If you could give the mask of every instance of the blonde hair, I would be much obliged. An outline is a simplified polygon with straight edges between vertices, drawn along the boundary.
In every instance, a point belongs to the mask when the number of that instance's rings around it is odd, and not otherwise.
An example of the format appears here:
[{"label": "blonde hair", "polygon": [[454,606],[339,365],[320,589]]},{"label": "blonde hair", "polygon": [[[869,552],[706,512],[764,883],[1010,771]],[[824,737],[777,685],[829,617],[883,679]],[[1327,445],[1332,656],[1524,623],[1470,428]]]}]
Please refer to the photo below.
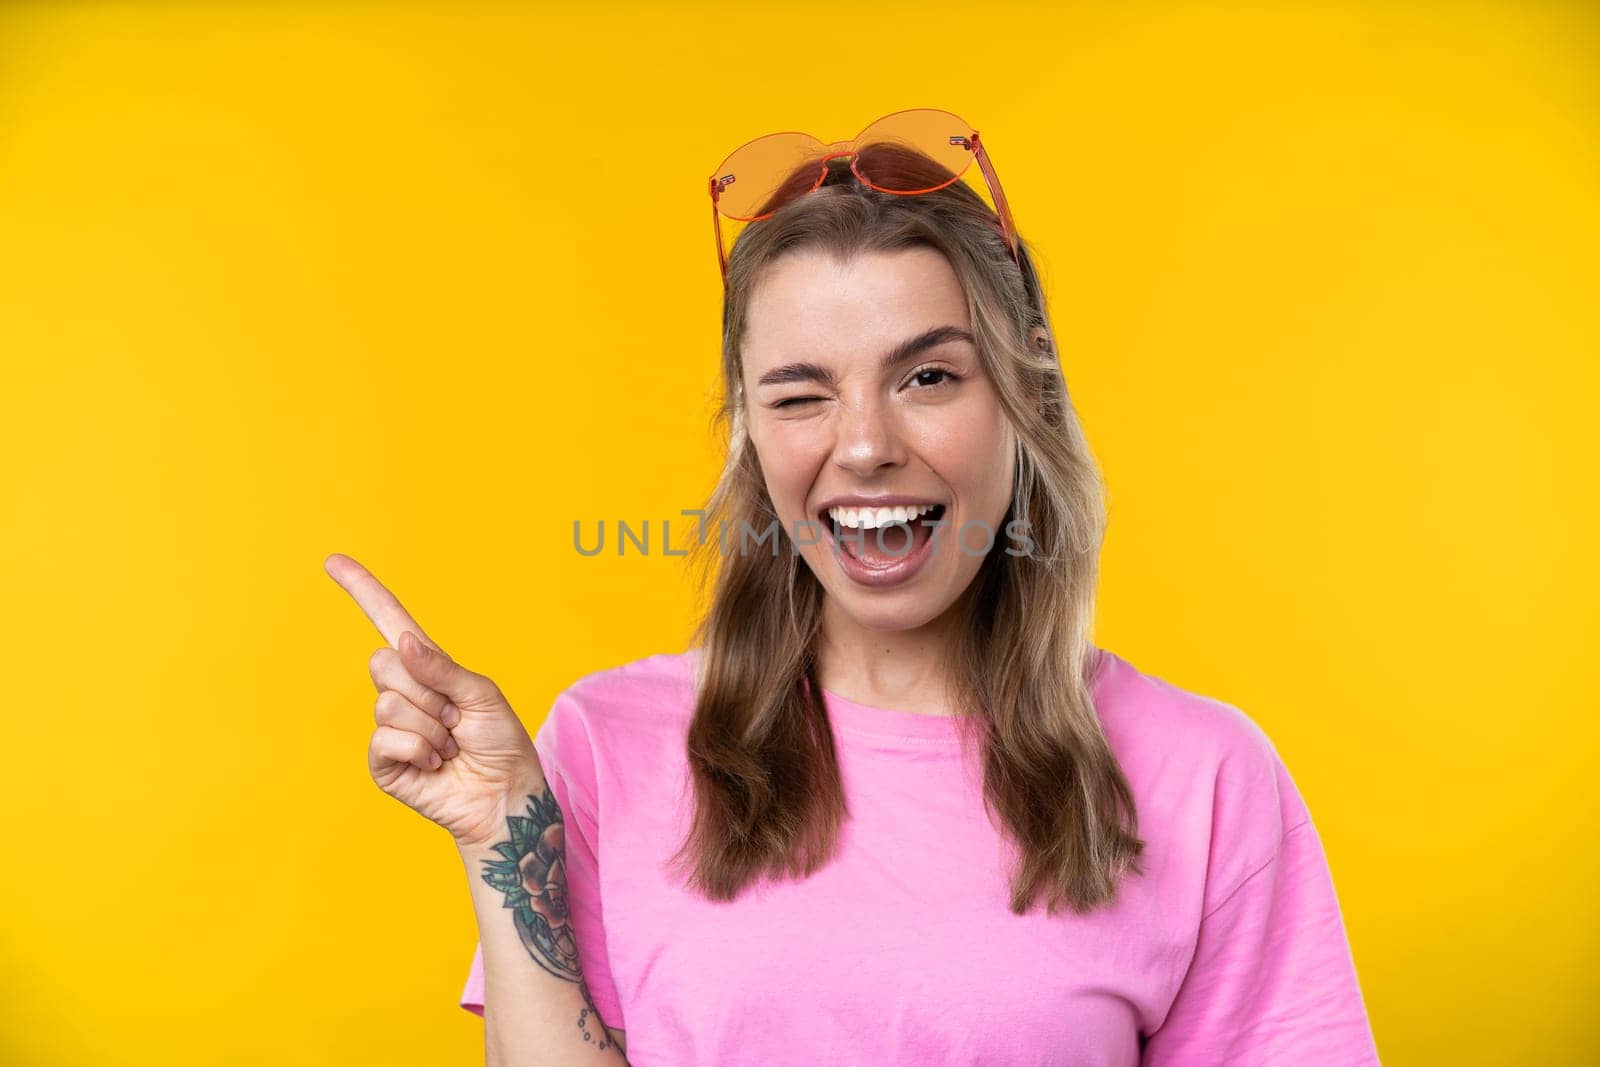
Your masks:
[{"label": "blonde hair", "polygon": [[[1113,902],[1124,871],[1143,874],[1133,795],[1103,733],[1089,690],[1101,658],[1089,639],[1105,513],[1101,479],[1072,406],[1052,340],[1036,348],[1026,342],[1034,327],[1050,332],[1042,294],[1025,245],[1015,262],[992,209],[963,182],[913,197],[882,193],[858,183],[846,166],[834,166],[821,188],[792,199],[741,233],[729,254],[723,321],[723,399],[715,419],[729,431],[727,463],[705,508],[704,529],[763,530],[779,521],[745,427],[741,348],[753,288],[775,260],[797,249],[821,250],[838,258],[924,246],[944,254],[966,293],[977,350],[1017,438],[1013,502],[1004,522],[1022,518],[1036,548],[1021,556],[990,550],[960,601],[962,617],[948,682],[966,755],[981,751],[985,806],[1019,848],[1009,908],[1023,915],[1042,891],[1050,915],[1064,903],[1080,914]],[[694,553],[708,605],[697,629],[696,703],[686,742],[696,806],[689,834],[671,861],[709,899],[732,900],[756,877],[808,877],[833,855],[846,809],[831,728],[814,671],[824,589],[797,552],[724,552],[721,537],[702,538]],[[906,150],[901,166],[950,174],[927,156]]]}]

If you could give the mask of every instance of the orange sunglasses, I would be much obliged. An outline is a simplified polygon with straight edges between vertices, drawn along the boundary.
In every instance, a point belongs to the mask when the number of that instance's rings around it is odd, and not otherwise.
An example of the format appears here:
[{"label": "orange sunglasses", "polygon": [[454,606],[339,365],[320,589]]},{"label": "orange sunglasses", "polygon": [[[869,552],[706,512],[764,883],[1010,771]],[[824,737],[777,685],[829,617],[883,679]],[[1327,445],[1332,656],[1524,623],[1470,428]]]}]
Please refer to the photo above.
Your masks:
[{"label": "orange sunglasses", "polygon": [[829,160],[848,157],[855,177],[871,189],[899,195],[916,195],[936,191],[958,180],[975,159],[985,179],[1013,259],[1020,263],[1017,236],[1001,186],[977,131],[959,117],[945,110],[919,108],[898,111],[873,121],[851,140],[827,144],[806,133],[782,132],[761,136],[738,147],[717,167],[709,182],[718,257],[724,281],[728,270],[719,216],[746,223],[765,219],[787,203],[820,187],[827,177]]}]

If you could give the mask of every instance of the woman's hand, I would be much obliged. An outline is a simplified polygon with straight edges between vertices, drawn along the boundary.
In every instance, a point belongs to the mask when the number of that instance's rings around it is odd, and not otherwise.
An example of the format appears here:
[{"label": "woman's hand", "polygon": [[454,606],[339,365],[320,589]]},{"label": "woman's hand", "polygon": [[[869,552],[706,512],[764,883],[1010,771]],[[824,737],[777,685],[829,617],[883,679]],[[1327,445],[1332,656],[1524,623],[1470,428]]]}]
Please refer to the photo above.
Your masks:
[{"label": "woman's hand", "polygon": [[352,558],[335,552],[324,561],[325,570],[359,605],[388,643],[369,658],[369,672],[378,691],[375,714],[378,725],[369,744],[369,769],[378,787],[450,832],[460,847],[484,846],[505,834],[506,816],[520,810],[526,796],[541,792],[544,780],[531,737],[494,682],[455,663],[440,647],[429,639],[393,595],[374,576]]}]

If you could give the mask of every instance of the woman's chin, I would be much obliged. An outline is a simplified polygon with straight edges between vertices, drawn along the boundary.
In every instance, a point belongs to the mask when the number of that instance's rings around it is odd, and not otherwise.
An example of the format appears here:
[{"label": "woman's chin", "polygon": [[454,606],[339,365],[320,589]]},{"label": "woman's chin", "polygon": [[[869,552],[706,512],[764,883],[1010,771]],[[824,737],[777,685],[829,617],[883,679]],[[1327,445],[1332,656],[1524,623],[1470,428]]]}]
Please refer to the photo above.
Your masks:
[{"label": "woman's chin", "polygon": [[861,589],[853,587],[847,578],[842,583],[848,588],[838,589],[824,585],[825,592],[840,615],[863,630],[883,632],[897,632],[918,629],[940,617],[956,599],[956,593],[935,588]]}]

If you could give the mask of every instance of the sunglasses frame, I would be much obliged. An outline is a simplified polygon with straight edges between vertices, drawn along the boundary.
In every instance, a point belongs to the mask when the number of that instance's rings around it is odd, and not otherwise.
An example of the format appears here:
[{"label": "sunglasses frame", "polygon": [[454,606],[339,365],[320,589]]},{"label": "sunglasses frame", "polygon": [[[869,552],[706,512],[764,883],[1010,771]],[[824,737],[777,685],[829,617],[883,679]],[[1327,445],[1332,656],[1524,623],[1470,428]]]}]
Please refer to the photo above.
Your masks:
[{"label": "sunglasses frame", "polygon": [[[849,140],[824,144],[812,134],[800,134],[817,140],[824,154],[817,162],[818,176],[810,189],[796,195],[795,199],[819,188],[827,177],[829,160],[849,157],[851,171],[861,183],[880,192],[898,195],[919,195],[945,188],[962,177],[970,167],[970,162],[947,181],[927,189],[913,190],[897,190],[882,188],[864,177],[857,168],[857,153],[862,136],[884,120],[912,111],[939,110],[957,120],[970,131],[965,135],[952,135],[949,143],[962,145],[970,151],[985,180],[1013,260],[1020,264],[1019,242],[1009,208],[993,164],[977,130],[951,112],[935,109],[916,108],[893,112],[872,121]],[[712,203],[713,225],[720,271],[726,285],[727,261],[721,229],[720,193],[728,178],[713,174],[708,181]],[[745,142],[724,157],[724,164],[745,147],[774,134],[767,134]],[[752,222],[770,217],[776,210],[748,218],[726,216],[735,221]]]}]

